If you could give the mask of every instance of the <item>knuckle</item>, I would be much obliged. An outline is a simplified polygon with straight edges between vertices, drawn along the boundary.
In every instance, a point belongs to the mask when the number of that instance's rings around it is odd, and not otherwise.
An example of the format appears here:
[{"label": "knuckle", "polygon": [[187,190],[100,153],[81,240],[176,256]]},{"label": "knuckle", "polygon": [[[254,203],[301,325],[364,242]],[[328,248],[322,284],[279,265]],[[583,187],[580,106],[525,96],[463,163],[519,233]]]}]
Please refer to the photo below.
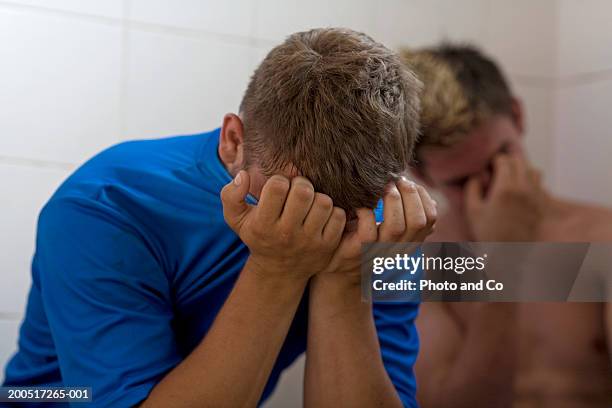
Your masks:
[{"label": "knuckle", "polygon": [[262,224],[261,222],[256,221],[252,223],[250,230],[252,235],[257,238],[261,238],[264,236],[266,229]]},{"label": "knuckle", "polygon": [[229,196],[228,198],[229,191],[228,186],[224,186],[226,187],[223,187],[220,193],[220,197],[223,203],[224,202],[228,201]]},{"label": "knuckle", "polygon": [[255,214],[250,223],[249,222],[250,227],[249,228],[255,233],[262,236],[264,235],[268,235],[274,226],[260,216],[260,214]]},{"label": "knuckle", "polygon": [[429,196],[429,194],[427,190],[424,186],[420,185],[416,185],[418,186],[416,187],[419,193],[424,197],[428,198]]},{"label": "knuckle", "polygon": [[327,195],[322,193],[316,193],[315,198],[315,202],[317,206],[323,209],[330,210],[333,206],[333,202],[331,198]]},{"label": "knuckle", "polygon": [[279,227],[279,236],[285,244],[289,244],[293,242],[293,239],[295,235],[295,233],[294,229],[286,225],[282,225],[280,226]]},{"label": "knuckle", "polygon": [[417,188],[418,186],[413,182],[404,178],[401,178],[399,182],[397,184],[399,190],[404,193],[409,194],[413,194],[417,192]]},{"label": "knuckle", "polygon": [[297,184],[306,186],[310,188],[311,189],[315,189],[310,181],[310,180],[305,177],[301,176],[295,176],[291,181],[291,182],[293,185],[297,185]]},{"label": "knuckle", "polygon": [[400,191],[398,187],[394,185],[392,188],[388,189],[388,191],[386,193],[386,197],[391,200],[396,201],[401,201],[401,195]]},{"label": "knuckle", "polygon": [[435,222],[438,216],[438,210],[437,206],[434,201],[431,206],[427,215],[429,220],[430,218],[431,220],[431,222]]},{"label": "knuckle", "polygon": [[298,182],[300,183],[294,183],[292,187],[292,193],[296,195],[294,196],[301,201],[306,201],[310,200],[314,193],[314,189],[310,183],[306,184],[307,183]]},{"label": "knuckle", "polygon": [[345,210],[339,207],[334,207],[332,214],[332,218],[336,221],[338,222],[342,222],[345,220],[346,216]]},{"label": "knuckle", "polygon": [[270,191],[277,194],[283,194],[287,192],[289,188],[290,184],[288,179],[282,176],[278,175],[274,175],[268,179],[267,184]]},{"label": "knuckle", "polygon": [[437,220],[437,213],[434,211],[428,215],[427,220],[427,227],[432,228],[435,224]]},{"label": "knuckle", "polygon": [[236,222],[226,210],[223,211],[223,215],[225,222],[231,227],[229,228],[235,229],[236,223]]},{"label": "knuckle", "polygon": [[405,225],[404,225],[397,223],[393,223],[395,224],[390,224],[388,230],[389,235],[393,237],[398,237],[402,236],[405,232],[406,230]]},{"label": "knuckle", "polygon": [[427,219],[424,213],[420,213],[422,214],[415,214],[411,216],[408,223],[413,230],[419,230],[423,229],[427,227]]}]

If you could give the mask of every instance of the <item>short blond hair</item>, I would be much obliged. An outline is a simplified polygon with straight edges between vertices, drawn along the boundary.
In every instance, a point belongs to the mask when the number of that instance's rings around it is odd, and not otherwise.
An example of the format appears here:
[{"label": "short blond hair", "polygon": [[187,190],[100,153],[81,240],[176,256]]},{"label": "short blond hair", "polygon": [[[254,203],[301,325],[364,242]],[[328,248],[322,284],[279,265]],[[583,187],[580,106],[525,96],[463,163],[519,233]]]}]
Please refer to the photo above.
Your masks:
[{"label": "short blond hair", "polygon": [[415,50],[403,50],[400,55],[405,64],[416,73],[424,85],[421,95],[421,137],[416,148],[424,146],[451,146],[483,120],[495,114],[512,114],[512,96],[508,83],[495,63],[475,48],[470,46],[444,44],[438,47]]}]

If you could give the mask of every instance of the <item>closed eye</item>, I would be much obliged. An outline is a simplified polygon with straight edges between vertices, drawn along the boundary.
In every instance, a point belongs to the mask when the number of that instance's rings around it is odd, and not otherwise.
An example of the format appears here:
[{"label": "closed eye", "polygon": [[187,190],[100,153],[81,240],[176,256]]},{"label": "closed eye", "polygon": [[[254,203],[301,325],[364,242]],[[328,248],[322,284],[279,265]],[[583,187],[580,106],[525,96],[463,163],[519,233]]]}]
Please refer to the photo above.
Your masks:
[{"label": "closed eye", "polygon": [[466,176],[461,178],[450,180],[452,181],[445,182],[445,185],[450,188],[456,188],[463,189],[463,188],[470,178],[472,176]]}]

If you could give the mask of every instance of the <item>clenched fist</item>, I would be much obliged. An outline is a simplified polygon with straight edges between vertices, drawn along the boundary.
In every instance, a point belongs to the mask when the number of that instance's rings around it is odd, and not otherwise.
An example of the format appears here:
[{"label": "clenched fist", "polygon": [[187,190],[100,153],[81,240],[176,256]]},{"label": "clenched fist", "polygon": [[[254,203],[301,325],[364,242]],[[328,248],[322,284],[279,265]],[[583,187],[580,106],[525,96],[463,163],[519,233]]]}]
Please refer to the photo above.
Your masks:
[{"label": "clenched fist", "polygon": [[249,190],[250,180],[248,172],[240,171],[232,182],[226,185],[221,193],[225,220],[247,246],[251,254],[249,260],[263,274],[274,274],[291,279],[307,279],[326,268],[339,244],[346,224],[346,216],[344,210],[334,206],[330,196],[315,192],[311,183],[305,177],[296,177],[291,180],[279,175],[274,175],[265,183],[257,206],[251,206],[244,201]]}]

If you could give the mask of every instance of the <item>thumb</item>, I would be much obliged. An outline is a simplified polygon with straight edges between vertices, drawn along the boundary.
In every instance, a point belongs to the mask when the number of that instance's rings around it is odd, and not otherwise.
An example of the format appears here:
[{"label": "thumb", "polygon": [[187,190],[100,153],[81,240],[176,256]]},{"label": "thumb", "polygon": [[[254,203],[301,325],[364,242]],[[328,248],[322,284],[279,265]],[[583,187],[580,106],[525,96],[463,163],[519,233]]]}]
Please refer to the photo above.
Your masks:
[{"label": "thumb", "polygon": [[231,182],[224,186],[221,192],[221,197],[223,208],[224,217],[229,226],[236,231],[239,230],[245,217],[251,209],[251,206],[244,200],[249,192],[250,182],[249,174],[245,171],[241,169]]},{"label": "thumb", "polygon": [[467,181],[464,193],[464,198],[466,211],[468,215],[475,214],[479,212],[483,204],[483,199],[484,201],[482,186],[479,179],[474,176]]}]

